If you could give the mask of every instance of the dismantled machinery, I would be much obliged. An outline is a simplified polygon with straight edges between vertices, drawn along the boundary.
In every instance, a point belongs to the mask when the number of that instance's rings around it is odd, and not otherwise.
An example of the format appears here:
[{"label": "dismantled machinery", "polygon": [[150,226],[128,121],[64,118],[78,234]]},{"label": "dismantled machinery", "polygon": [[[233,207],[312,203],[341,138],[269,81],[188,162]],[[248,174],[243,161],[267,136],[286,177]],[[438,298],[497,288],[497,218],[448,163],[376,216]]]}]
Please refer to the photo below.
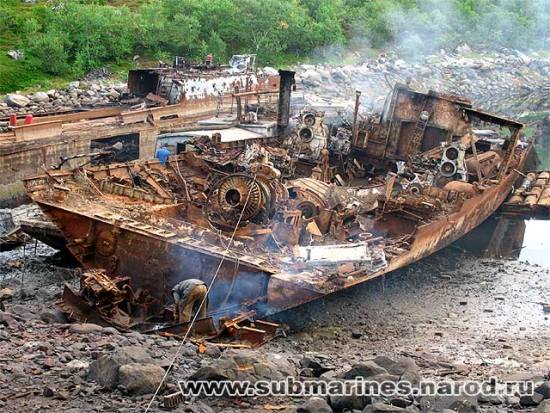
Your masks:
[{"label": "dismantled machinery", "polygon": [[292,77],[282,74],[278,116],[279,136],[229,145],[211,137],[197,137],[164,165],[153,160],[49,172],[25,182],[29,194],[65,235],[68,249],[89,273],[84,274],[80,294],[66,289],[62,306],[77,319],[97,320],[124,328],[182,333],[187,325],[176,325],[170,291],[175,284],[190,277],[209,284],[207,318],[196,325],[210,325],[218,334],[229,325],[232,332],[261,335],[250,341],[260,342],[274,331],[275,327],[237,326],[230,321],[262,317],[293,307],[406,266],[450,244],[480,224],[503,203],[520,175],[531,146],[521,138],[522,124],[473,109],[467,100],[433,93],[420,93],[398,84],[389,96],[384,112],[378,117],[359,119],[351,125],[324,125],[323,113],[303,109],[294,123],[288,119]]},{"label": "dismantled machinery", "polygon": [[184,101],[205,99],[210,96],[216,97],[233,93],[237,90],[253,90],[261,83],[266,81],[269,76],[258,76],[255,69],[255,55],[234,55],[227,66],[214,63],[211,54],[201,63],[191,63],[181,57],[176,57],[172,66],[167,67],[166,65],[156,68],[138,69],[130,70],[128,74],[128,90],[130,95],[144,98],[161,103],[174,104]]}]

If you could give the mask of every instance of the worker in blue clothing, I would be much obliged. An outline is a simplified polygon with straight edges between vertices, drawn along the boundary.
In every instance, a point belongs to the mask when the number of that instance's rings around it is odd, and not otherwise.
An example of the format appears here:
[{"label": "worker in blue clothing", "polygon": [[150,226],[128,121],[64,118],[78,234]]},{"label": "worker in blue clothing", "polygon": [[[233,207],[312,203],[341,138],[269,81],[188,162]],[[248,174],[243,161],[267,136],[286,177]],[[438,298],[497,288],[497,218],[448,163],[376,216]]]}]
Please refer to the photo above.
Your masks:
[{"label": "worker in blue clothing", "polygon": [[165,165],[166,162],[171,153],[170,152],[166,145],[163,145],[163,146],[159,148],[156,152],[156,153],[155,157],[159,160],[162,165]]}]

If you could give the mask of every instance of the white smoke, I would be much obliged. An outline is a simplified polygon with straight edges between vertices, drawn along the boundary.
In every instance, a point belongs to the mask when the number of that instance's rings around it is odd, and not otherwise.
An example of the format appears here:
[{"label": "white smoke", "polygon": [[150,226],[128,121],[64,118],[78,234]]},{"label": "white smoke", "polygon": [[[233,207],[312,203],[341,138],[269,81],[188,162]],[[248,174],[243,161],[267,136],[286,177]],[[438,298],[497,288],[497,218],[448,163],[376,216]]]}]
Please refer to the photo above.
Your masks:
[{"label": "white smoke", "polygon": [[[416,8],[397,6],[388,9],[381,18],[394,40],[387,47],[393,49],[402,57],[414,60],[420,57],[437,52],[441,49],[451,50],[464,43],[475,49],[478,46],[484,50],[503,47],[526,50],[542,50],[547,48],[550,40],[550,0],[503,0],[479,2],[472,3],[469,10],[463,3],[455,0],[423,0],[416,3]],[[351,45],[370,46],[361,26],[356,25]]]}]

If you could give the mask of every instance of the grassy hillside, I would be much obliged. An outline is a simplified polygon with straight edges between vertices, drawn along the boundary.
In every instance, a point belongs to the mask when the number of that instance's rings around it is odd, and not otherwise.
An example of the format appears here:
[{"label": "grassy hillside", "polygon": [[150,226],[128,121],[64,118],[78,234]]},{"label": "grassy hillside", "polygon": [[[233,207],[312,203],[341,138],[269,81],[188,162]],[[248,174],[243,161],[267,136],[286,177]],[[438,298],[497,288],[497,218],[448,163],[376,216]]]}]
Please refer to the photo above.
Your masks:
[{"label": "grassy hillside", "polygon": [[[29,19],[40,16],[38,9],[45,6],[46,0],[38,0],[36,4],[28,4],[18,0],[0,0],[0,12],[3,16],[0,20],[0,94],[20,90],[35,90],[60,87],[75,79],[72,73],[56,75],[47,72],[37,63],[28,59],[18,60],[11,59],[6,53],[10,50],[25,50],[25,40],[22,36],[20,29]],[[138,8],[147,0],[113,0],[99,3],[114,7],[128,7],[131,11]],[[118,73],[123,77],[131,65],[130,61],[122,61],[118,62],[101,62],[114,73]]]},{"label": "grassy hillside", "polygon": [[[442,47],[452,48],[463,42],[493,46],[545,48],[550,41],[550,1],[526,0],[271,0],[39,0],[34,4],[26,4],[19,0],[0,0],[0,93],[32,87],[51,87],[70,79],[81,76],[98,67],[107,66],[116,70],[126,68],[133,55],[138,54],[143,58],[169,60],[174,54],[197,60],[211,52],[219,61],[226,61],[233,53],[256,53],[260,65],[282,65],[309,59],[345,61],[349,50],[367,50],[390,47],[410,58]],[[13,61],[5,55],[10,48],[25,51],[25,61]]]},{"label": "grassy hillside", "polygon": [[[9,29],[1,24],[2,20],[0,20],[0,93],[3,92],[33,85],[42,81],[49,77],[36,68],[22,62],[11,59],[7,55],[8,50],[17,48],[19,42],[19,38],[17,32]],[[13,20],[19,15],[22,20],[30,17],[34,6],[20,2],[9,2],[10,4],[3,5],[0,9],[1,12],[5,13],[5,20]]]}]

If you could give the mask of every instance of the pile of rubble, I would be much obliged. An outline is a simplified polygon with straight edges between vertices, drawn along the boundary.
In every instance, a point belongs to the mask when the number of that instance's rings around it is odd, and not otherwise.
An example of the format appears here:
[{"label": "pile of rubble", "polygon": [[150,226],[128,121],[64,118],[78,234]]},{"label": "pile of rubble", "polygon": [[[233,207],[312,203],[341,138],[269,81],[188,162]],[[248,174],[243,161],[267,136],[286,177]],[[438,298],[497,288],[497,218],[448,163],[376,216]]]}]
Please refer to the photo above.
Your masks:
[{"label": "pile of rubble", "polygon": [[390,53],[380,55],[374,59],[366,59],[360,64],[339,66],[302,64],[297,67],[298,78],[304,86],[306,101],[314,105],[339,105],[345,107],[352,107],[356,90],[363,91],[362,102],[370,111],[380,111],[385,98],[394,82],[408,83],[415,89],[429,89],[470,98],[476,107],[510,116],[515,116],[530,112],[550,109],[550,86],[547,79],[550,72],[550,58],[534,52],[528,55],[516,50],[504,49],[492,52],[473,52],[468,46],[464,45],[452,53],[442,51],[436,55],[428,56],[415,63],[408,62]]},{"label": "pile of rubble", "polygon": [[112,80],[96,80],[89,81],[78,81],[70,82],[66,89],[53,89],[46,91],[40,91],[24,95],[24,94],[15,93],[7,94],[3,101],[0,101],[0,117],[6,117],[13,114],[21,115],[32,114],[60,113],[82,108],[88,108],[112,104],[118,102],[122,94],[127,91],[127,87],[125,83],[113,83]]}]

